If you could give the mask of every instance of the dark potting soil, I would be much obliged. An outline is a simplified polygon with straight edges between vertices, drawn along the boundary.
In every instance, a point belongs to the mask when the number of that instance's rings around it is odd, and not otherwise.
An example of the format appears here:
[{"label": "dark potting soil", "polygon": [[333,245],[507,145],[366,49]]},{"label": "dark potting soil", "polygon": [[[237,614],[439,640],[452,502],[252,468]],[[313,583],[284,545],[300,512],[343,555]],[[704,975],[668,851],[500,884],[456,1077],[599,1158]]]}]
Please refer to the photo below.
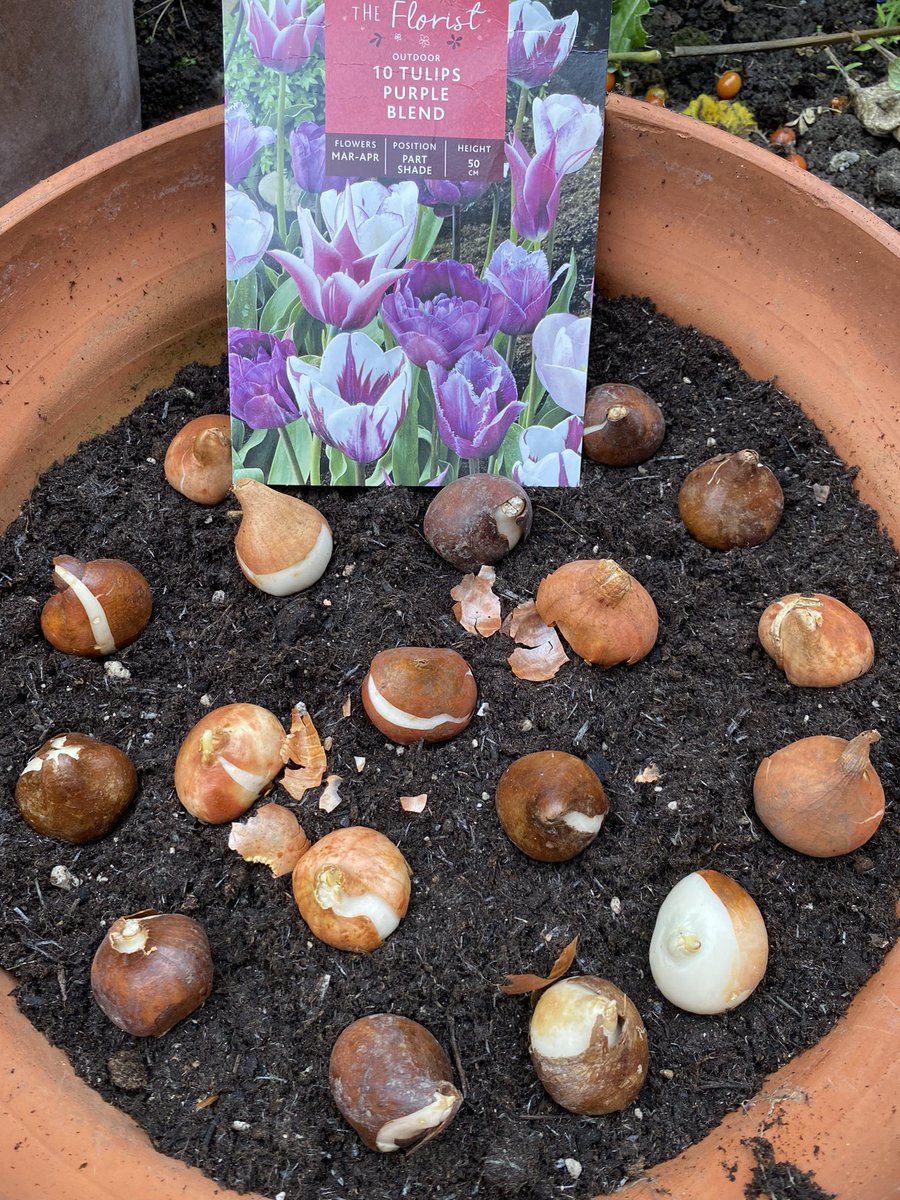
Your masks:
[{"label": "dark potting soil", "polygon": [[[201,510],[167,488],[161,466],[168,441],[188,418],[226,405],[225,368],[190,367],[114,429],[46,473],[0,544],[3,601],[0,746],[6,781],[0,815],[0,962],[18,976],[18,1005],[71,1059],[79,1075],[145,1127],[156,1145],[235,1188],[294,1197],[546,1197],[612,1188],[681,1150],[755,1092],[764,1075],[825,1034],[881,960],[891,937],[898,820],[891,807],[875,837],[856,854],[826,862],[802,857],[775,842],[753,816],[750,783],[761,758],[799,736],[883,731],[873,757],[889,798],[896,789],[898,602],[895,553],[870,510],[858,502],[848,470],[794,405],[767,384],[747,378],[722,346],[632,300],[597,304],[591,377],[635,382],[660,399],[669,427],[661,452],[641,469],[586,468],[581,491],[536,491],[533,535],[497,569],[504,609],[533,596],[540,577],[571,558],[613,556],[646,585],[660,609],[660,642],[642,663],[605,672],[574,660],[543,686],[515,680],[506,663],[510,641],[466,636],[452,617],[449,592],[460,576],[430,552],[420,532],[429,493],[410,490],[329,491],[313,496],[335,528],[335,555],[321,583],[296,598],[272,599],[246,584],[234,559],[229,504]],[[292,901],[290,884],[227,850],[228,827],[203,827],[180,807],[171,784],[174,756],[189,727],[214,705],[253,700],[287,719],[296,700],[306,701],[322,736],[334,738],[328,769],[343,776],[344,804],[325,816],[312,797],[293,805],[311,838],[346,824],[371,824],[396,841],[415,872],[410,913],[383,947],[367,957],[341,953],[311,939]],[[503,997],[496,987],[507,972],[543,971],[577,934],[577,971],[608,977],[630,994],[647,1023],[652,1059],[645,1089],[627,1112],[593,1120],[565,1114],[544,1095],[527,1059],[528,999]],[[465,1073],[466,1103],[451,1128],[411,1157],[369,1153],[335,1111],[327,1091],[327,1060],[336,1035],[354,1018],[383,1010],[409,1015],[431,1029]],[[760,988],[734,1012],[707,1019],[676,1010],[655,990],[646,961],[656,909],[677,880],[699,867],[725,870],[754,895],[769,927],[771,962]],[[149,907],[192,914],[208,930],[215,962],[215,988],[205,1006],[160,1040],[134,1040],[113,1027],[89,997],[90,958],[112,919]],[[18,817],[13,784],[32,751],[53,733],[81,731],[125,748],[140,770],[138,800],[112,837],[79,849],[38,836]],[[515,757],[546,747],[584,755],[605,780],[612,810],[595,845],[573,862],[548,866],[525,859],[502,834],[492,804],[497,778]],[[443,746],[396,749],[367,722],[357,696],[369,660],[379,649],[402,644],[451,645],[469,658],[480,688],[480,708],[468,732]],[[126,558],[150,579],[156,609],[145,634],[117,656],[131,677],[53,651],[40,636],[37,614],[50,591],[50,557],[59,553]],[[825,591],[852,605],[872,627],[876,666],[857,682],[826,691],[793,689],[757,645],[756,620],[770,600],[797,589]],[[755,446],[785,488],[785,520],[767,545],[717,554],[690,540],[677,518],[677,491],[686,473],[715,452]],[[428,792],[424,814],[403,814],[398,796]],[[59,863],[79,880],[68,893],[49,885]],[[634,782],[648,763],[659,766],[658,784]],[[564,1167],[570,1158],[584,1167],[577,1185]]]}]

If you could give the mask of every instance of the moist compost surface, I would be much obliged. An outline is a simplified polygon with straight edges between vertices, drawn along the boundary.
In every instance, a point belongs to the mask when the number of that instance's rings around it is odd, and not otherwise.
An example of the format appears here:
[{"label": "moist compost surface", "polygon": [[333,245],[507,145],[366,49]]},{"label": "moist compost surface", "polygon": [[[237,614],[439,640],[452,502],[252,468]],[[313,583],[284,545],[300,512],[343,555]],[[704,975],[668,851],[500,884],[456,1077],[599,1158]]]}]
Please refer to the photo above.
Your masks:
[{"label": "moist compost surface", "polygon": [[[273,1197],[547,1197],[613,1188],[694,1142],[757,1089],[764,1075],[824,1035],[882,959],[891,934],[897,822],[893,809],[862,851],[831,861],[807,859],[777,844],[753,816],[750,785],[761,758],[800,736],[882,730],[872,757],[890,798],[896,784],[898,616],[895,553],[827,442],[775,388],[745,376],[722,346],[632,300],[597,304],[591,378],[638,383],[661,402],[669,428],[660,453],[642,468],[604,469],[586,463],[581,491],[534,491],[534,532],[497,570],[504,610],[534,595],[540,577],[570,559],[613,556],[648,588],[660,611],[660,641],[642,663],[605,672],[574,659],[545,685],[516,681],[507,665],[509,639],[468,637],[452,617],[449,592],[460,576],[431,552],[420,534],[427,490],[326,491],[312,496],[335,528],[335,555],[322,581],[297,598],[270,598],[244,582],[233,555],[231,504],[198,508],[168,488],[161,467],[168,440],[193,415],[226,407],[226,370],[191,365],[117,427],[46,473],[1,543],[3,759],[0,961],[18,977],[18,1005],[102,1095],[139,1120],[159,1149],[196,1165],[223,1184]],[[329,815],[277,788],[271,797],[294,808],[310,838],[349,824],[373,825],[398,843],[414,874],[410,912],[384,946],[367,957],[341,953],[311,939],[292,900],[289,877],[278,880],[227,849],[228,827],[201,826],[176,801],[172,764],[186,731],[212,707],[243,700],[265,705],[286,721],[296,700],[307,703],[322,737],[333,738],[328,770],[344,777],[342,805]],[[605,1118],[572,1117],[551,1103],[533,1074],[527,1048],[529,1000],[499,994],[505,972],[544,971],[577,934],[576,971],[611,978],[642,1011],[652,1049],[648,1080],[635,1105]],[[353,1019],[383,1010],[418,1019],[434,1033],[463,1072],[467,1102],[445,1134],[409,1157],[367,1152],[328,1098],[328,1056],[336,1036]],[[646,957],[657,908],[676,881],[700,867],[726,871],[756,898],[768,926],[771,955],[766,978],[744,1005],[721,1017],[695,1017],[668,1004],[653,985]],[[208,930],[216,968],[210,1000],[162,1039],[135,1040],[116,1029],[91,1001],[88,968],[110,921],[148,907],[191,914]],[[12,796],[18,772],[44,739],[69,730],[85,733],[125,748],[140,770],[138,800],[112,837],[80,849],[36,835],[20,818]],[[517,756],[548,747],[585,756],[606,783],[612,810],[594,845],[572,862],[549,866],[526,859],[501,833],[492,802],[499,775]],[[60,655],[41,639],[37,616],[51,589],[50,558],[59,553],[128,559],[150,580],[155,612],[141,639],[116,656],[131,678],[111,677],[103,663]],[[480,689],[479,710],[467,732],[442,746],[395,748],[363,716],[358,687],[376,651],[402,644],[452,646],[470,660]],[[877,662],[864,678],[831,690],[791,687],[757,643],[756,622],[768,602],[796,589],[828,592],[854,607],[873,629]],[[677,493],[685,474],[714,453],[753,446],[776,472],[786,495],[785,519],[771,541],[755,549],[716,553],[691,540],[677,518]],[[71,892],[50,885],[52,867],[65,864],[79,880]],[[422,815],[401,812],[397,797],[428,793]],[[659,767],[658,783],[634,782],[649,763]],[[584,1168],[577,1184],[564,1164],[569,1158]]]}]

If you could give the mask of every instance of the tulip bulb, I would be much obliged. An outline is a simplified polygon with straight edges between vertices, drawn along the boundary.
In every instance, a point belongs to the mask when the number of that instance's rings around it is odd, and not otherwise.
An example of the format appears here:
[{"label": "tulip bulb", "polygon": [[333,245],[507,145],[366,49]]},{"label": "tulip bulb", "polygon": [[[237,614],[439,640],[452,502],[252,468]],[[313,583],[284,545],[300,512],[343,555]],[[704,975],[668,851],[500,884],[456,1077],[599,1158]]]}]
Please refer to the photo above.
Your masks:
[{"label": "tulip bulb", "polygon": [[587,393],[584,421],[584,454],[593,461],[607,466],[631,466],[645,461],[658,450],[665,436],[665,421],[661,410],[654,400],[639,388],[630,385],[610,383],[596,386]]},{"label": "tulip bulb", "polygon": [[141,1037],[162,1035],[200,1006],[212,990],[213,965],[208,941],[202,926],[185,915],[148,912],[116,920],[97,949],[91,968],[91,987],[96,1002],[109,1019],[126,1033]]},{"label": "tulip bulb", "polygon": [[336,948],[361,953],[375,950],[396,929],[407,911],[410,897],[410,868],[398,848],[380,832],[366,827],[349,827],[328,833],[300,858],[294,870],[292,880],[294,897],[301,915],[315,937]]},{"label": "tulip bulb", "polygon": [[707,547],[723,551],[762,544],[773,535],[781,520],[784,504],[783,492],[773,472],[761,462],[755,450],[746,449],[735,453],[715,456],[691,472],[684,481],[679,496],[679,513],[690,535]]},{"label": "tulip bulb", "polygon": [[456,652],[448,649],[417,647],[403,647],[380,652],[373,659],[362,685],[362,705],[371,723],[393,741],[407,746],[421,740],[430,743],[448,740],[464,730],[473,716],[477,699],[477,687],[469,664]]},{"label": "tulip bulb", "polygon": [[852,609],[830,596],[822,594],[790,594],[768,605],[759,621],[758,636],[763,647],[792,684],[801,687],[830,687],[854,680],[867,672],[874,663],[874,645],[868,626]]},{"label": "tulip bulb", "polygon": [[331,1055],[329,1078],[331,1094],[340,1113],[357,1132],[367,1148],[387,1153],[412,1147],[436,1136],[454,1119],[464,1099],[452,1082],[452,1070],[446,1054],[431,1033],[415,1021],[391,1014],[378,1014],[357,1020],[343,1030],[335,1042]]},{"label": "tulip bulb", "polygon": [[881,738],[876,730],[868,730],[851,740],[825,735],[804,738],[780,749],[761,763],[754,780],[753,791],[757,815],[769,831],[782,843],[802,853],[817,857],[832,857],[852,852],[871,838],[883,819],[885,803],[884,789],[869,759],[870,747]]},{"label": "tulip bulb", "polygon": [[438,555],[463,572],[473,572],[483,565],[492,565],[499,561],[523,539],[528,536],[532,521],[532,506],[525,490],[512,480],[493,474],[476,474],[463,476],[444,487],[430,503],[424,519],[423,531],[426,539]]},{"label": "tulip bulb", "polygon": [[234,492],[242,508],[242,520],[235,539],[236,556],[243,574],[254,586],[271,595],[285,596],[307,589],[320,579],[329,563],[333,548],[332,531],[326,519],[316,508],[299,499],[277,491],[251,478],[243,477],[234,482]]},{"label": "tulip bulb", "polygon": [[517,847],[534,860],[549,862],[565,861],[582,852],[597,836],[610,805],[598,776],[581,759],[560,751],[543,751],[524,756],[516,761],[505,771],[498,784],[496,794],[497,813],[504,830]]},{"label": "tulip bulb", "polygon": [[131,760],[118,748],[77,733],[68,733],[51,738],[29,759],[17,782],[15,795],[22,817],[39,833],[75,844],[85,843],[103,837],[114,828],[133,799],[137,788],[137,775]]},{"label": "tulip bulb", "polygon": [[198,417],[187,423],[172,439],[165,454],[164,471],[167,482],[177,491],[188,499],[203,505],[215,505],[225,499],[232,487],[232,457],[229,417],[219,414],[211,414]]},{"label": "tulip bulb", "polygon": [[586,661],[607,668],[623,662],[633,664],[646,656],[654,646],[658,631],[658,614],[652,598],[637,580],[612,560],[582,560],[567,563],[540,582],[535,602],[538,613],[547,625],[557,627],[574,651]]},{"label": "tulip bulb", "polygon": [[646,1032],[641,1016],[629,998],[612,983],[594,976],[574,976],[558,981],[542,993],[533,1011],[530,1027],[530,1052],[535,1071],[546,1091],[561,1106],[571,1112],[584,1115],[599,1115],[622,1110],[634,1101],[646,1080],[649,1054]]},{"label": "tulip bulb", "polygon": [[660,907],[650,945],[650,968],[657,986],[670,1002],[687,1011],[700,1014],[721,1013],[739,1005],[752,993],[764,975],[768,957],[768,943],[765,925],[757,905],[743,887],[726,875],[714,870],[702,870],[688,875],[672,888]]},{"label": "tulip bulb", "polygon": [[43,634],[54,647],[63,652],[91,658],[105,657],[135,641],[146,626],[152,612],[152,598],[148,582],[137,569],[122,560],[102,559],[86,562],[67,556],[53,558],[55,586],[60,590],[48,599],[42,609],[40,621]]},{"label": "tulip bulb", "polygon": [[233,821],[247,811],[284,766],[282,750],[286,743],[285,731],[276,717],[268,710],[257,705],[241,703],[223,706],[208,713],[191,730],[183,742],[176,759],[174,781],[178,798],[190,814],[205,823],[218,824]]}]

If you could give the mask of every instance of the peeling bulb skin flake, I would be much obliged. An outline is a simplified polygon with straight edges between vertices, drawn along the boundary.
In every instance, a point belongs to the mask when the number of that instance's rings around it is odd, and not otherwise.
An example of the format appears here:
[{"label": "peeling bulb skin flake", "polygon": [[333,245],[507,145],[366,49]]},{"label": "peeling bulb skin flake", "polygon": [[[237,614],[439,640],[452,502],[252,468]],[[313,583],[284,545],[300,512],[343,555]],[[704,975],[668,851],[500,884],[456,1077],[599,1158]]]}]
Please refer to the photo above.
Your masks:
[{"label": "peeling bulb skin flake", "polygon": [[60,652],[91,658],[107,657],[136,640],[147,626],[152,610],[152,597],[146,578],[135,568],[122,560],[102,559],[86,562],[67,556],[53,558],[55,587],[59,590],[45,602],[40,617],[41,629],[46,639]]},{"label": "peeling bulb skin flake", "polygon": [[597,837],[609,808],[609,803],[601,782],[587,764],[575,756],[559,751],[541,751],[519,758],[506,769],[497,786],[496,803],[498,818],[508,836],[523,853],[538,861],[557,862],[569,860],[584,851]]},{"label": "peeling bulb skin flake", "polygon": [[583,1115],[601,1115],[625,1109],[635,1100],[647,1077],[649,1049],[645,1026],[635,1006],[621,990],[609,981],[593,976],[573,976],[558,981],[542,993],[533,1010],[530,1026],[530,1054],[535,1071],[548,1094],[566,1110]]},{"label": "peeling bulb skin flake", "polygon": [[426,540],[436,553],[460,571],[474,572],[481,566],[495,564],[527,537],[532,525],[532,504],[525,490],[512,480],[492,474],[476,474],[462,477],[445,486],[431,502],[425,516],[423,530]]},{"label": "peeling bulb skin flake", "polygon": [[354,1128],[367,1148],[384,1153],[411,1149],[441,1133],[455,1117],[464,1098],[453,1082],[452,1070],[447,1055],[431,1033],[420,1024],[405,1017],[384,1013],[360,1018],[344,1029],[336,1040],[330,1057],[329,1082],[332,1099],[345,1120]]},{"label": "peeling bulb skin flake", "polygon": [[332,531],[327,521],[316,508],[299,499],[277,491],[250,478],[239,478],[234,485],[234,491],[242,510],[242,520],[235,539],[235,551],[240,569],[251,584],[270,595],[285,596],[306,590],[320,579],[329,564],[333,548]]},{"label": "peeling bulb skin flake", "polygon": [[701,870],[685,877],[668,893],[659,910],[651,941],[649,956],[652,975],[658,988],[670,1002],[686,1011],[707,1015],[722,1013],[737,1006],[749,997],[764,976],[768,958],[768,941],[764,921],[752,897],[735,881],[718,871]]},{"label": "peeling bulb skin flake", "polygon": [[471,721],[477,703],[477,686],[469,663],[453,650],[423,647],[402,647],[379,652],[373,659],[362,685],[362,701],[365,712],[372,724],[393,741],[402,745],[411,745],[420,740],[430,743],[445,741],[462,732]]}]

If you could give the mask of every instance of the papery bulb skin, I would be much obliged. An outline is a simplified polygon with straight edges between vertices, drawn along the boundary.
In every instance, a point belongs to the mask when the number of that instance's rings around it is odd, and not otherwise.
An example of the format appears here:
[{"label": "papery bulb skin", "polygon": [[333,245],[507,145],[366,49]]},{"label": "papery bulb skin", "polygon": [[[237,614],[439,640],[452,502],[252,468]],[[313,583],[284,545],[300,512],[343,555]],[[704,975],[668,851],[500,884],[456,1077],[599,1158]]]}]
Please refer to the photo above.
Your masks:
[{"label": "papery bulb skin", "polygon": [[373,659],[362,685],[362,702],[368,719],[386,736],[398,744],[409,745],[421,740],[427,743],[441,742],[456,736],[468,726],[474,713],[477,700],[477,687],[469,664],[456,652],[448,649],[421,647],[402,647],[379,652]]},{"label": "papery bulb skin", "polygon": [[869,757],[871,746],[881,739],[877,730],[868,730],[849,741],[839,737],[819,735],[793,742],[762,761],[755,776],[753,791],[756,814],[772,835],[785,845],[806,855],[827,858],[850,853],[866,843],[878,829],[884,814],[885,804],[884,789]]},{"label": "papery bulb skin", "polygon": [[691,472],[684,481],[679,494],[679,512],[686,528],[693,538],[712,549],[722,551],[759,545],[771,538],[781,521],[784,505],[783,491],[773,472],[761,462],[755,450],[746,449],[735,453],[715,456]]},{"label": "papery bulb skin", "polygon": [[178,492],[193,502],[208,506],[218,504],[226,498],[232,488],[232,453],[230,433],[230,419],[224,414],[211,414],[198,417],[186,424],[172,439],[165,455],[164,472],[167,482]]},{"label": "papery bulb skin", "polygon": [[483,565],[492,565],[498,562],[528,536],[532,522],[532,505],[524,489],[512,480],[493,474],[464,475],[444,487],[431,502],[425,516],[423,530],[426,540],[436,553],[460,571],[473,572]]},{"label": "papery bulb skin", "polygon": [[547,625],[557,627],[575,653],[588,662],[606,668],[622,663],[633,664],[646,656],[655,644],[658,631],[658,614],[653,600],[640,583],[613,560],[579,560],[565,564],[540,582],[535,603],[540,617]]},{"label": "papery bulb skin", "polygon": [[645,1027],[636,1007],[621,990],[608,981],[592,976],[573,976],[558,981],[541,993],[532,1014],[530,1028],[530,1053],[535,1070],[545,1089],[555,1101],[570,1112],[585,1115],[600,1115],[625,1109],[635,1100],[646,1080],[649,1060],[649,1050]]},{"label": "papery bulb skin", "polygon": [[758,636],[763,647],[792,684],[799,687],[831,687],[852,681],[866,673],[874,663],[874,645],[870,631],[862,618],[845,604],[830,596],[818,593],[792,593],[770,604],[763,613],[758,625]]},{"label": "papery bulb skin", "polygon": [[60,590],[46,601],[41,612],[41,629],[46,639],[61,652],[89,658],[106,657],[130,644],[138,638],[148,623],[152,610],[152,598],[148,582],[137,569],[122,560],[102,559],[86,562],[67,556],[53,558],[55,586]]},{"label": "papery bulb skin", "polygon": [[161,1036],[200,1006],[208,997],[212,989],[213,965],[207,936],[199,923],[184,915],[147,912],[117,919],[97,949],[91,968],[91,987],[96,1002],[109,1019],[125,1032],[138,1037]]},{"label": "papery bulb skin", "polygon": [[244,477],[237,480],[233,489],[242,509],[242,520],[235,539],[235,550],[239,566],[250,583],[270,595],[285,596],[305,590],[321,579],[330,561],[333,548],[332,531],[326,519],[316,508],[297,498],[277,491],[253,479]]},{"label": "papery bulb skin", "polygon": [[453,1072],[446,1054],[431,1033],[417,1022],[391,1014],[378,1014],[358,1019],[342,1031],[334,1045],[330,1060],[329,1081],[332,1097],[343,1118],[355,1129],[368,1149],[388,1153],[410,1148],[441,1133],[456,1116],[464,1098],[453,1083]]},{"label": "papery bulb skin", "polygon": [[649,459],[660,447],[665,437],[665,422],[661,409],[653,399],[639,388],[627,384],[605,383],[592,388],[587,392],[584,422],[584,453],[591,460],[602,465],[621,467],[636,465]]},{"label": "papery bulb skin", "polygon": [[768,960],[768,941],[765,925],[759,909],[747,891],[727,875],[713,870],[702,870],[688,875],[672,888],[660,907],[652,936],[649,955],[652,974],[658,988],[671,1003],[687,1011],[699,1014],[718,1014],[733,1008],[745,1001],[763,978]]},{"label": "papery bulb skin", "polygon": [[220,824],[235,820],[246,812],[271,783],[284,765],[283,751],[286,741],[286,734],[278,718],[261,706],[242,703],[223,706],[208,713],[192,728],[181,746],[175,763],[174,782],[179,800],[189,813],[205,823]]},{"label": "papery bulb skin", "polygon": [[396,930],[407,911],[411,892],[411,872],[406,860],[393,842],[376,830],[360,826],[336,830],[320,839],[299,859],[292,876],[294,898],[301,915],[315,937],[335,948],[357,953],[367,953],[377,948]]},{"label": "papery bulb skin", "polygon": [[496,803],[498,817],[507,835],[522,852],[537,861],[556,862],[569,860],[584,851],[596,839],[609,808],[609,802],[600,780],[587,764],[575,756],[561,751],[541,751],[519,758],[506,769],[497,786]]}]

